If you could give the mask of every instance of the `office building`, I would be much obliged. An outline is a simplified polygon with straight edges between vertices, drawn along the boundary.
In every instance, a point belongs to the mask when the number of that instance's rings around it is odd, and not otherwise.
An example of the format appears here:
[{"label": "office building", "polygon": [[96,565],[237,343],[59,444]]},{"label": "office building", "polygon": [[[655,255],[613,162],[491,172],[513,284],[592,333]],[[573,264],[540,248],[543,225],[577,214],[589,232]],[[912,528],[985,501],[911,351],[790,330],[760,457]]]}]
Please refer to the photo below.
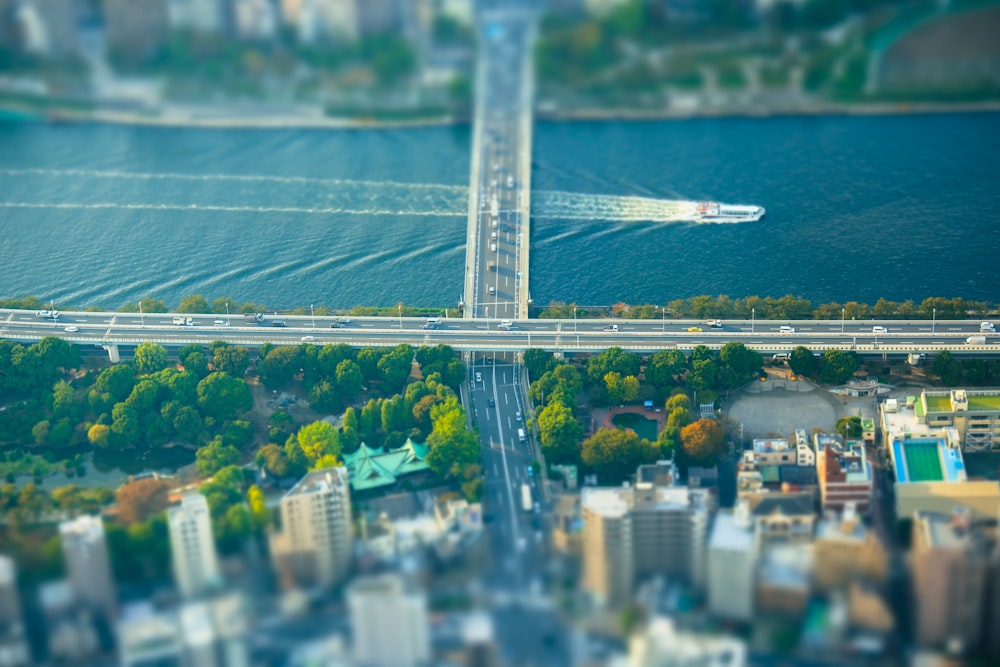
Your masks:
[{"label": "office building", "polygon": [[754,532],[761,549],[777,544],[803,544],[812,542],[816,517],[812,493],[761,493],[746,496],[754,524]]},{"label": "office building", "polygon": [[822,509],[826,510],[843,511],[847,503],[852,503],[858,513],[864,514],[868,512],[874,485],[874,477],[870,463],[867,459],[865,445],[860,441],[844,443],[839,435],[817,433],[815,437],[816,447],[816,468],[820,489]]},{"label": "office building", "polygon": [[109,618],[116,613],[116,593],[113,581],[103,524],[101,517],[81,516],[73,520],[60,523],[59,528],[66,570],[75,599]]},{"label": "office building", "polygon": [[281,500],[282,531],[272,543],[274,556],[279,562],[279,570],[284,571],[296,585],[304,587],[325,587],[339,582],[347,573],[351,564],[352,546],[351,506],[348,475],[345,467],[336,467],[311,472],[301,479]]},{"label": "office building", "polygon": [[168,513],[168,521],[173,569],[175,581],[182,595],[186,597],[196,596],[208,592],[219,585],[220,579],[216,549],[212,532],[211,518],[205,497],[200,494],[192,494],[184,497],[179,505],[169,508]]},{"label": "office building", "polygon": [[758,547],[748,504],[745,500],[738,502],[733,512],[718,512],[714,519],[708,546],[708,606],[711,613],[721,619],[743,622],[751,621],[753,613],[754,591],[754,576],[758,555]]},{"label": "office building", "polygon": [[353,641],[353,653],[355,664],[359,667],[415,667],[428,664],[430,657],[430,639],[426,596],[406,590],[402,577],[396,573],[355,579],[347,591],[347,601],[350,613]]},{"label": "office building", "polygon": [[928,423],[926,413],[921,415],[920,401],[908,398],[904,405],[890,399],[879,405],[883,437],[891,458],[895,480],[896,517],[909,517],[918,511],[948,513],[956,506],[966,507],[972,511],[975,518],[996,518],[1000,499],[1000,485],[991,480],[969,480],[961,448],[962,437],[956,427]]},{"label": "office building", "polygon": [[923,647],[944,648],[953,653],[962,654],[976,651],[986,639],[1000,631],[1000,621],[995,614],[996,595],[992,584],[1000,572],[995,528],[991,530],[974,522],[970,510],[957,506],[950,514],[917,511],[913,514],[912,537],[912,581],[915,605],[915,640]]},{"label": "office building", "polygon": [[618,604],[627,600],[637,579],[658,575],[679,578],[694,586],[703,585],[705,573],[705,547],[708,519],[707,497],[704,493],[680,487],[656,487],[648,483],[641,483],[634,486],[610,487],[585,487],[580,494],[584,527],[582,543],[584,559],[584,587],[601,603]]}]

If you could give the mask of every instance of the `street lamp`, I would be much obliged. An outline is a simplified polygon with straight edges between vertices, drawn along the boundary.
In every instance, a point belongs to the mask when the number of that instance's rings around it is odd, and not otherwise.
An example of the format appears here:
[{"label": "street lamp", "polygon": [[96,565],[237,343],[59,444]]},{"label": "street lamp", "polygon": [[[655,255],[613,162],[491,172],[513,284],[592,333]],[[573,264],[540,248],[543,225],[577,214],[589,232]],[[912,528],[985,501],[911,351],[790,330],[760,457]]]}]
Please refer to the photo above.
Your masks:
[{"label": "street lamp", "polygon": [[577,330],[577,316],[576,318],[577,312],[577,307],[575,306],[573,307],[574,319],[574,331],[576,334]]},{"label": "street lamp", "polygon": [[144,327],[144,315],[143,313],[141,300],[140,299],[139,304],[141,326],[142,327]]},{"label": "street lamp", "polygon": [[399,325],[401,332],[403,328],[402,317],[401,309],[402,311],[402,303],[398,304],[397,305],[399,316]]},{"label": "street lamp", "polygon": [[486,305],[485,310],[486,330],[489,331],[489,309]]},{"label": "street lamp", "polygon": [[932,336],[935,332],[936,322],[936,308],[932,308]]},{"label": "street lamp", "polygon": [[752,325],[751,332],[754,333],[755,325],[755,308],[751,308],[752,318]]},{"label": "street lamp", "polygon": [[844,333],[845,327],[846,308],[842,308],[842,334]]},{"label": "street lamp", "polygon": [[661,321],[662,323],[661,328],[661,332],[665,334],[665,307],[661,307]]},{"label": "street lamp", "polygon": [[229,307],[229,303],[227,300],[226,304],[227,320],[227,326],[230,326],[230,316]]},{"label": "street lamp", "polygon": [[312,327],[315,328],[315,321],[314,308],[314,304],[310,304],[310,310],[312,322]]}]

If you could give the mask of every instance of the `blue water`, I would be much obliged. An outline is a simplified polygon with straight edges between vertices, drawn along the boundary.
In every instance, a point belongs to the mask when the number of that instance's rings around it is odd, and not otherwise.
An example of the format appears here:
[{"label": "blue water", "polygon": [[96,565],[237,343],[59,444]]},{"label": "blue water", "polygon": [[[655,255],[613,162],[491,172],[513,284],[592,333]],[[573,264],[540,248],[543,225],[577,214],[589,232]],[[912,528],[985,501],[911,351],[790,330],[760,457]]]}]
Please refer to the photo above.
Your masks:
[{"label": "blue water", "polygon": [[[958,296],[995,301],[1000,299],[992,260],[1000,251],[995,222],[1000,205],[1000,114],[692,120],[672,122],[543,123],[536,126],[534,152],[531,293],[537,305],[560,299],[585,304],[658,302],[699,294],[798,295],[818,302]],[[149,294],[173,305],[190,293],[254,300],[274,309],[310,305],[454,305],[462,290],[470,135],[468,127],[361,131],[279,130],[208,130],[90,126],[53,126],[0,122],[0,297],[34,294],[66,304],[117,307]],[[659,215],[647,199],[713,199],[766,206],[768,215],[759,223],[700,225],[635,220]]]}]

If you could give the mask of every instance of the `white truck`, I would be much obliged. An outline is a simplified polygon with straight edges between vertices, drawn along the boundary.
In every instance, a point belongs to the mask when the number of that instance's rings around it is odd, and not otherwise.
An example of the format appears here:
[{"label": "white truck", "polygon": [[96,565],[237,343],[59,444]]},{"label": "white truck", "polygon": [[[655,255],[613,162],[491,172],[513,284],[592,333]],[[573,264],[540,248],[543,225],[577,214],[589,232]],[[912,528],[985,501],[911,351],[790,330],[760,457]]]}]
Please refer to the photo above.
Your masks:
[{"label": "white truck", "polygon": [[985,321],[980,323],[980,333],[996,333],[995,326],[992,322]]},{"label": "white truck", "polygon": [[193,318],[189,316],[173,316],[172,321],[173,325],[180,326],[193,326]]},{"label": "white truck", "polygon": [[971,336],[966,339],[965,344],[968,345],[987,345],[987,340],[985,336]]},{"label": "white truck", "polygon": [[522,483],[521,488],[521,495],[522,511],[530,513],[533,509],[533,501],[530,486],[526,483]]}]

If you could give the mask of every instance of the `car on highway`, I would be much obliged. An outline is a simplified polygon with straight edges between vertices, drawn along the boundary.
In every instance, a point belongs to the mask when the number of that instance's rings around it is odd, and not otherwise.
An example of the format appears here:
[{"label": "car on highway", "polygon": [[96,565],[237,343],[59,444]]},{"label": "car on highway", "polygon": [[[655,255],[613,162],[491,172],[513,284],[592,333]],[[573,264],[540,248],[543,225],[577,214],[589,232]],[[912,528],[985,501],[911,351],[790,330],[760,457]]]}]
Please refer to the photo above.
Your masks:
[{"label": "car on highway", "polygon": [[619,330],[617,323],[603,327],[603,331],[608,332],[612,332],[617,333]]},{"label": "car on highway", "polygon": [[520,411],[517,411],[515,415],[515,420],[519,422],[522,421],[522,416]]},{"label": "car on highway", "polygon": [[476,372],[475,375],[475,382],[480,383],[482,382],[482,376],[481,372]]},{"label": "car on highway", "polygon": [[493,398],[489,398],[488,401],[488,406],[491,407],[495,407],[496,405],[495,401]]},{"label": "car on highway", "polygon": [[344,326],[342,323],[338,322],[334,322],[330,324],[330,328],[335,329],[343,328]]},{"label": "car on highway", "polygon": [[872,329],[872,333],[875,334],[886,334],[888,333],[888,329],[886,327],[882,326],[874,326]]},{"label": "car on highway", "polygon": [[226,320],[220,319],[215,319],[213,323],[213,326],[218,327],[225,327],[229,326],[228,322]]},{"label": "car on highway", "polygon": [[715,319],[714,320],[710,320],[706,323],[712,328],[722,328],[722,321],[719,319]]},{"label": "car on highway", "polygon": [[688,332],[701,332],[704,330],[700,327],[694,326],[687,329]]},{"label": "car on highway", "polygon": [[59,312],[55,310],[41,310],[36,313],[37,317],[48,319],[58,320]]},{"label": "car on highway", "polygon": [[310,342],[315,340],[315,337],[311,335],[306,335],[308,336],[303,336],[299,339],[304,342]]},{"label": "car on highway", "polygon": [[74,325],[70,325],[70,326],[65,327],[64,331],[70,333],[74,333],[79,331],[79,327]]}]

